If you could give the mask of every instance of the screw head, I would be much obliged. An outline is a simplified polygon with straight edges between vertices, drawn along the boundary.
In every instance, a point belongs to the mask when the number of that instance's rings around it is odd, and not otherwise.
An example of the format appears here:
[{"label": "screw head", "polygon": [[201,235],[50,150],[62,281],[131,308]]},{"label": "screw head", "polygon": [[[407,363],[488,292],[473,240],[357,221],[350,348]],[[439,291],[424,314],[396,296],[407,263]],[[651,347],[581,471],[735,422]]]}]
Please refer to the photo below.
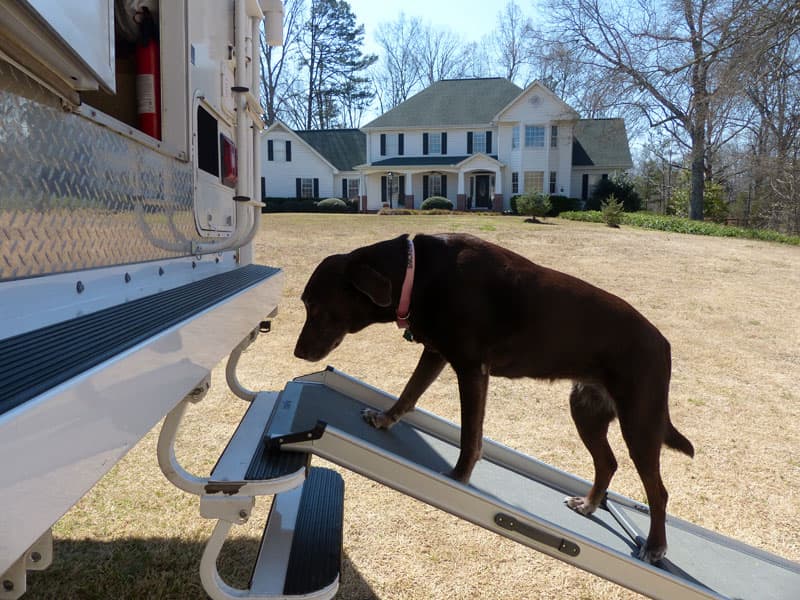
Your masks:
[{"label": "screw head", "polygon": [[85,289],[85,287],[82,281],[78,281],[76,285],[76,290],[78,294],[82,294]]},{"label": "screw head", "polygon": [[239,511],[239,517],[243,519],[247,517],[248,515],[247,511],[243,509]]}]

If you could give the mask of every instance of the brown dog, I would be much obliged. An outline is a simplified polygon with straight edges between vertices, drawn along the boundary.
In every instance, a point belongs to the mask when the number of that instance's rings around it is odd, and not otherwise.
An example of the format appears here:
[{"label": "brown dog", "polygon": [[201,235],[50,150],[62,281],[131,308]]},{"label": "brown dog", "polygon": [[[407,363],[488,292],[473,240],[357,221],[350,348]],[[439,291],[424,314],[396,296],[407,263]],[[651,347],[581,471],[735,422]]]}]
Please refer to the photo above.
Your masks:
[{"label": "brown dog", "polygon": [[[666,554],[665,514],[668,495],[660,476],[660,454],[663,443],[693,457],[693,445],[671,425],[668,410],[668,392],[671,369],[670,345],[657,329],[628,303],[577,278],[537,265],[508,250],[467,234],[417,235],[411,245],[406,235],[324,259],[313,273],[302,295],[308,317],[296,345],[295,356],[318,362],[339,345],[346,334],[356,332],[373,323],[394,321],[405,316],[414,339],[425,346],[418,364],[395,405],[384,413],[366,410],[363,417],[376,428],[389,428],[411,409],[448,362],[455,371],[459,385],[462,427],[460,456],[449,476],[466,484],[481,453],[483,423],[489,375],[573,380],[570,399],[571,413],[579,433],[594,460],[595,478],[588,496],[567,499],[568,506],[588,516],[601,504],[617,465],[606,435],[610,422],[618,416],[623,436],[645,488],[651,513],[650,532],[639,557],[652,563]],[[400,315],[401,293],[410,272],[413,276],[409,315]]]}]

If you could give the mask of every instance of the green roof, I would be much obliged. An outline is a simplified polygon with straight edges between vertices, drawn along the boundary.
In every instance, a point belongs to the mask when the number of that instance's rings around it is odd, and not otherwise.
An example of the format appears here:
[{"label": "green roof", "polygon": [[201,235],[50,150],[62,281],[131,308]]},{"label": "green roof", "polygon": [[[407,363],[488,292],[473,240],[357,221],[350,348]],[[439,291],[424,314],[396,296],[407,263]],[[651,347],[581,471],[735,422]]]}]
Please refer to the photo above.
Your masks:
[{"label": "green roof", "polygon": [[488,123],[504,108],[522,93],[522,89],[507,79],[501,78],[482,78],[480,79],[459,79],[438,81],[364,126],[363,128],[394,128],[436,126],[440,127],[481,124]]},{"label": "green roof", "polygon": [[572,159],[573,166],[618,167],[632,168],[632,161],[625,126],[623,119],[615,118],[613,119],[583,119],[578,121],[575,126]]},{"label": "green roof", "polygon": [[328,130],[300,130],[294,132],[320,154],[337,169],[341,171],[354,171],[356,165],[362,164],[365,160],[366,154],[366,135],[358,129],[330,129]]}]

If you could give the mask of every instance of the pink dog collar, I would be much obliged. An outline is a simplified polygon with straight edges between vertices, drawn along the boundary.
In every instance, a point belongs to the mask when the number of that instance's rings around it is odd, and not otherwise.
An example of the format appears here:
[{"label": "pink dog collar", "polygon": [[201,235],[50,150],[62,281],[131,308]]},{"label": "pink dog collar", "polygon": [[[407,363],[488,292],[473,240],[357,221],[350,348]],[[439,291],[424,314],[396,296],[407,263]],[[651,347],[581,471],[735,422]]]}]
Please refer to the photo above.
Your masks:
[{"label": "pink dog collar", "polygon": [[412,240],[408,238],[407,265],[399,303],[397,310],[397,326],[402,329],[408,329],[409,325],[408,320],[410,316],[410,302],[414,279],[415,265],[415,248]]}]

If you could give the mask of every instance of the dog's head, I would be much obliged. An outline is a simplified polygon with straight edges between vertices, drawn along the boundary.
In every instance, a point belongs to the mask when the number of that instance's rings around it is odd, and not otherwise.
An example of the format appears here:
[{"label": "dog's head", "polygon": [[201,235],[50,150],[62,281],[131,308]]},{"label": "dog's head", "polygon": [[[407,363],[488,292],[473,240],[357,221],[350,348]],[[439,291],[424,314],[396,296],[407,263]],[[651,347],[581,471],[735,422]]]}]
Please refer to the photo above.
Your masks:
[{"label": "dog's head", "polygon": [[320,361],[339,345],[347,333],[354,333],[373,323],[392,320],[392,285],[390,279],[367,261],[364,250],[343,255],[333,255],[323,260],[312,274],[301,297],[306,309],[306,320],[297,342],[294,352],[295,356],[311,361]]}]

